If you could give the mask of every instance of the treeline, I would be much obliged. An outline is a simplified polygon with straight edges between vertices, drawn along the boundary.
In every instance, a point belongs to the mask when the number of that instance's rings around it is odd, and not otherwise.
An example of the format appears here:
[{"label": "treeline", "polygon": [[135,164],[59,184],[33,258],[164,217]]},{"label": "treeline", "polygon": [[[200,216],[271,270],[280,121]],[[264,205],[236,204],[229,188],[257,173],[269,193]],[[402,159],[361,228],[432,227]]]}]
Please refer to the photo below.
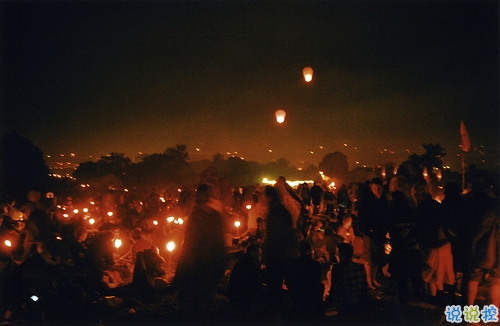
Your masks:
[{"label": "treeline", "polygon": [[[136,163],[122,153],[112,153],[93,161],[82,162],[73,174],[74,180],[67,178],[58,179],[49,177],[50,171],[45,161],[42,151],[30,140],[21,136],[15,130],[4,134],[0,141],[0,196],[4,202],[10,198],[22,198],[31,190],[38,190],[42,192],[52,191],[56,194],[71,194],[84,189],[98,192],[111,188],[123,188],[145,190],[153,188],[171,190],[187,187],[194,188],[200,181],[201,172],[211,166],[215,167],[219,177],[230,186],[236,187],[262,183],[263,177],[273,181],[282,174],[289,180],[312,180],[319,181],[326,177],[328,183],[334,181],[337,185],[365,181],[375,177],[390,178],[397,170],[397,166],[391,163],[375,167],[356,167],[350,171],[346,156],[340,152],[329,153],[318,164],[299,169],[284,158],[272,162],[262,163],[244,160],[239,157],[227,157],[218,153],[210,160],[190,161],[187,145],[178,145],[166,149],[162,152],[144,156],[142,161]],[[413,154],[407,159],[428,171],[430,179],[439,183],[454,182],[461,183],[461,173],[443,169],[442,158],[447,154],[439,144],[422,144],[426,152],[421,155]],[[476,174],[488,174],[494,180],[498,180],[498,173],[494,175],[485,171],[478,170],[475,166],[468,166],[465,180],[472,180]]]}]

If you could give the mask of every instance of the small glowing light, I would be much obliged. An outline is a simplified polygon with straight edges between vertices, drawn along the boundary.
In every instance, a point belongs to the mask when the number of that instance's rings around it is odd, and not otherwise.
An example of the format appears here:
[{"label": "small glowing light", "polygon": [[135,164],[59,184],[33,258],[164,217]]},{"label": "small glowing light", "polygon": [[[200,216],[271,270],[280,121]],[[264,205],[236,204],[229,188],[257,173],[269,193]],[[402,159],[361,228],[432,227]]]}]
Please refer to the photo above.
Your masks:
[{"label": "small glowing light", "polygon": [[107,211],[107,215],[110,217],[113,216],[113,212],[109,211],[108,213]]},{"label": "small glowing light", "polygon": [[5,240],[4,242],[6,246],[11,247],[12,245],[11,241],[9,240]]},{"label": "small glowing light", "polygon": [[172,252],[173,251],[175,247],[175,243],[172,241],[171,241],[167,243],[166,247],[169,252]]},{"label": "small glowing light", "polygon": [[88,208],[83,208],[82,212],[83,211],[85,213],[89,212],[88,211]]},{"label": "small glowing light", "polygon": [[61,236],[57,236],[56,239],[57,240],[62,240],[62,237]]},{"label": "small glowing light", "polygon": [[182,225],[184,221],[183,220],[182,218],[178,218],[177,222],[178,222],[179,225]]},{"label": "small glowing light", "polygon": [[64,214],[63,215],[64,218],[68,218],[69,216],[70,215],[66,213]]},{"label": "small glowing light", "polygon": [[246,204],[246,209],[250,210],[252,206],[249,204],[247,206]]},{"label": "small glowing light", "polygon": [[122,244],[122,243],[121,239],[118,239],[118,238],[114,240],[114,246],[118,249]]},{"label": "small glowing light", "polygon": [[237,228],[241,225],[240,221],[235,221],[234,224],[236,228],[237,226]]},{"label": "small glowing light", "polygon": [[165,198],[161,197],[160,196],[159,200],[164,203],[166,202]]},{"label": "small glowing light", "polygon": [[95,219],[91,218],[90,220],[89,218],[89,224],[93,225],[95,223]]},{"label": "small glowing light", "polygon": [[153,220],[153,223],[155,226],[158,225],[158,221],[157,220]]},{"label": "small glowing light", "polygon": [[198,152],[201,150],[198,148],[194,149]]},{"label": "small glowing light", "polygon": [[171,216],[170,215],[167,219],[168,222],[170,223],[175,220],[175,217]]},{"label": "small glowing light", "polygon": [[304,68],[303,69],[303,76],[305,81],[307,82],[311,82],[313,77],[313,69],[310,67],[306,67]]},{"label": "small glowing light", "polygon": [[74,209],[73,212],[75,214],[76,214],[80,211],[78,209]]},{"label": "small glowing light", "polygon": [[281,124],[282,123],[285,121],[286,112],[283,110],[278,110],[275,112],[276,120],[277,122]]},{"label": "small glowing light", "polygon": [[94,201],[91,201],[90,203],[91,205],[95,205]]},{"label": "small glowing light", "polygon": [[29,298],[31,298],[31,300],[35,302],[39,300],[39,297],[35,295],[33,295]]},{"label": "small glowing light", "polygon": [[126,189],[122,189],[125,191],[123,192],[128,192],[130,190]]}]

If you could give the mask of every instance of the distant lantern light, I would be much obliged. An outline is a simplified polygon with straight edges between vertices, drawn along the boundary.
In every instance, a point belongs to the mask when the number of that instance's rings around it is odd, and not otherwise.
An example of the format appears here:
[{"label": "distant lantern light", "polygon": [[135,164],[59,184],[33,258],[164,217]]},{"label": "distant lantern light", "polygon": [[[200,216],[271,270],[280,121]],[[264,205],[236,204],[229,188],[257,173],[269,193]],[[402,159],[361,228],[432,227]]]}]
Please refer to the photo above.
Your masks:
[{"label": "distant lantern light", "polygon": [[5,240],[4,243],[6,246],[11,247],[12,247],[12,244],[10,240]]},{"label": "distant lantern light", "polygon": [[108,213],[107,211],[107,215],[110,217],[113,216],[113,212],[109,211]]},{"label": "distant lantern light", "polygon": [[282,123],[285,121],[286,112],[285,111],[280,109],[275,112],[276,120],[277,122],[281,124]]},{"label": "distant lantern light", "polygon": [[89,218],[89,224],[92,225],[95,223],[95,219],[91,218],[90,220]]},{"label": "distant lantern light", "polygon": [[157,220],[153,220],[153,223],[156,227],[158,225],[158,221]]},{"label": "distant lantern light", "polygon": [[307,82],[311,82],[313,77],[313,69],[310,67],[306,67],[304,68],[303,69],[303,76],[305,81]]},{"label": "distant lantern light", "polygon": [[118,238],[114,240],[114,245],[117,249],[121,247],[122,243],[121,239],[118,239]]},{"label": "distant lantern light", "polygon": [[167,218],[167,221],[170,223],[174,221],[175,219],[175,217],[171,216]]},{"label": "distant lantern light", "polygon": [[175,247],[175,243],[172,241],[171,241],[167,243],[166,247],[169,252],[172,252],[173,251]]}]

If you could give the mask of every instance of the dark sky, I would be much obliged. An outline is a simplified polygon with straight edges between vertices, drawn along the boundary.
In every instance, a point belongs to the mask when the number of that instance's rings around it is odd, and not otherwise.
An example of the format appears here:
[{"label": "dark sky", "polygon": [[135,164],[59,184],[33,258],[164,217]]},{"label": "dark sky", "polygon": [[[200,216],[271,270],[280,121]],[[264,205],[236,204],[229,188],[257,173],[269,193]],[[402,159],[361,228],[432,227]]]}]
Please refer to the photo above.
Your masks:
[{"label": "dark sky", "polygon": [[[33,141],[45,154],[74,153],[83,160],[91,154],[95,158],[113,152],[123,153],[134,159],[138,152],[158,153],[177,144],[187,144],[191,160],[229,153],[260,162],[286,157],[295,165],[318,164],[327,153],[340,151],[347,155],[350,168],[360,165],[374,166],[389,162],[400,163],[414,152],[422,154],[421,143],[439,143],[447,151],[446,163],[459,170],[460,120],[464,119],[473,147],[466,159],[487,167],[498,166],[500,146],[499,83],[499,1],[162,1],[114,1],[28,2],[2,2],[3,52],[2,122]],[[314,80],[308,85],[301,79],[304,66],[314,67]],[[284,109],[288,116],[282,126],[274,121],[274,111]]]}]

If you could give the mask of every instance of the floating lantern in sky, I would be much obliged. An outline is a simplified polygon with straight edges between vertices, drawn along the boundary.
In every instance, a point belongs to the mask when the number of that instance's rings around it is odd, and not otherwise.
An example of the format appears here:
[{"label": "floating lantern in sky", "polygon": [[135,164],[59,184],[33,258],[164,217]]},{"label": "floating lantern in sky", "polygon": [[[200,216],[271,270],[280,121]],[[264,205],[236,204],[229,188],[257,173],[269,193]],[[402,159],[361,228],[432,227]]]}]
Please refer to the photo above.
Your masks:
[{"label": "floating lantern in sky", "polygon": [[281,124],[282,123],[285,121],[286,112],[285,111],[280,109],[275,112],[276,120],[277,122]]},{"label": "floating lantern in sky", "polygon": [[304,68],[303,69],[303,76],[305,81],[307,82],[311,82],[313,77],[313,69],[310,67],[306,67]]}]

